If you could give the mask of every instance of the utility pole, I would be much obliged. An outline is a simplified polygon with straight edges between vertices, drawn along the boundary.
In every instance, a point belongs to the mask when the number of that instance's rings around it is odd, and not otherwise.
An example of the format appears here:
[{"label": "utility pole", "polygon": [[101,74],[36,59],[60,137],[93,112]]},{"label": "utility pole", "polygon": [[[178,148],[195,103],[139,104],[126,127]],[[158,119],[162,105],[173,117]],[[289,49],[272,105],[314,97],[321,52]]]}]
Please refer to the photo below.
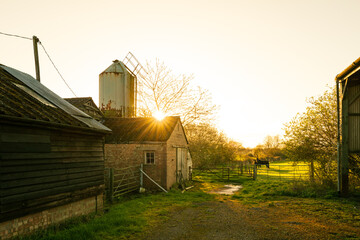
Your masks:
[{"label": "utility pole", "polygon": [[35,66],[36,74],[36,78],[40,83],[40,69],[39,62],[38,49],[38,45],[39,39],[35,36],[33,36],[33,46],[34,52]]}]

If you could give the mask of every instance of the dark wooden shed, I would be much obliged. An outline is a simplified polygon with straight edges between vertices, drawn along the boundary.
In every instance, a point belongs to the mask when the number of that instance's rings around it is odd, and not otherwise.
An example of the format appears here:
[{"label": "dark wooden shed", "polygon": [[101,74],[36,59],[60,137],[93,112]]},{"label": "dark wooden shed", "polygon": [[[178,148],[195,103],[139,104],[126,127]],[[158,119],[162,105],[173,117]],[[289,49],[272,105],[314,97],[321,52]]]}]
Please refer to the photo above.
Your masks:
[{"label": "dark wooden shed", "polygon": [[4,65],[0,65],[0,198],[0,238],[4,239],[18,234],[22,234],[66,219],[74,216],[93,212],[102,207],[104,186],[104,136],[112,131],[55,94],[29,75]]},{"label": "dark wooden shed", "polygon": [[[338,189],[342,195],[347,195],[349,190],[349,169],[353,172],[360,172],[360,166],[358,166],[360,157],[360,57],[358,59],[336,76],[338,111]],[[349,166],[349,158],[353,158],[354,161],[350,162],[352,166]]]}]

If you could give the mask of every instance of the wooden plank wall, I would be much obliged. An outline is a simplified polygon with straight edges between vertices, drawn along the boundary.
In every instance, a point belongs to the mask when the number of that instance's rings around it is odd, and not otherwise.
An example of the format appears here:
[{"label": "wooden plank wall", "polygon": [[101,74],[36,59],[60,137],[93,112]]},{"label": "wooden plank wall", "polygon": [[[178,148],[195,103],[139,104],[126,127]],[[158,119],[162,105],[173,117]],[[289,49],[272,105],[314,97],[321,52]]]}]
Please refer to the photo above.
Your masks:
[{"label": "wooden plank wall", "polygon": [[76,133],[68,133],[52,130],[44,130],[32,128],[26,128],[18,126],[0,125],[0,177],[1,181],[0,186],[0,222],[50,208],[66,204],[75,201],[97,195],[102,193],[104,188],[104,160],[103,145],[104,139],[102,135],[83,135]]}]

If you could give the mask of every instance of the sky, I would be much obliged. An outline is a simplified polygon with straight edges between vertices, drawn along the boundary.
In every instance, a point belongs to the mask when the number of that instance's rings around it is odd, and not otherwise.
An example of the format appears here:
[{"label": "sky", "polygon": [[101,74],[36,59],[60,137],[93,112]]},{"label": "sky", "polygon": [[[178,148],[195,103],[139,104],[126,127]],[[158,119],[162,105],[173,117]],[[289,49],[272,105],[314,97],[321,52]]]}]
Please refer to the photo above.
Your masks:
[{"label": "sky", "polygon": [[[109,66],[116,59],[122,60],[130,50],[143,64],[157,58],[164,62],[176,74],[194,74],[194,84],[211,91],[213,102],[220,106],[216,123],[218,128],[223,131],[231,138],[242,143],[246,147],[253,147],[261,143],[267,135],[283,134],[284,123],[288,122],[299,112],[304,112],[307,105],[306,98],[320,96],[327,88],[335,86],[334,77],[360,56],[360,31],[358,26],[360,21],[360,1],[338,0],[188,0],[177,1],[161,0],[101,1],[85,0],[40,1],[0,0],[2,12],[0,16],[0,32],[15,34],[27,37],[37,36],[69,85],[78,97],[92,97],[98,105],[99,74]],[[35,76],[33,49],[32,41],[25,39],[0,35],[0,63],[20,70]],[[41,78],[43,84],[62,97],[75,97],[61,79],[40,46],[39,50]]]}]

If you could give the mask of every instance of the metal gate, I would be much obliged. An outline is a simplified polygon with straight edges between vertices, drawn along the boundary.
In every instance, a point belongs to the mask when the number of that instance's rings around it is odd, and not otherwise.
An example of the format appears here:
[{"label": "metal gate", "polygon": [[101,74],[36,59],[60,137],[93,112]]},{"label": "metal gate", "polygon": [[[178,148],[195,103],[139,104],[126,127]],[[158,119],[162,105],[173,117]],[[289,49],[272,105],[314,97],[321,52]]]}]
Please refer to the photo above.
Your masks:
[{"label": "metal gate", "polygon": [[140,188],[140,166],[129,166],[131,167],[119,168],[105,168],[105,189],[107,198],[109,201],[113,201],[113,198],[132,192],[138,191]]}]

